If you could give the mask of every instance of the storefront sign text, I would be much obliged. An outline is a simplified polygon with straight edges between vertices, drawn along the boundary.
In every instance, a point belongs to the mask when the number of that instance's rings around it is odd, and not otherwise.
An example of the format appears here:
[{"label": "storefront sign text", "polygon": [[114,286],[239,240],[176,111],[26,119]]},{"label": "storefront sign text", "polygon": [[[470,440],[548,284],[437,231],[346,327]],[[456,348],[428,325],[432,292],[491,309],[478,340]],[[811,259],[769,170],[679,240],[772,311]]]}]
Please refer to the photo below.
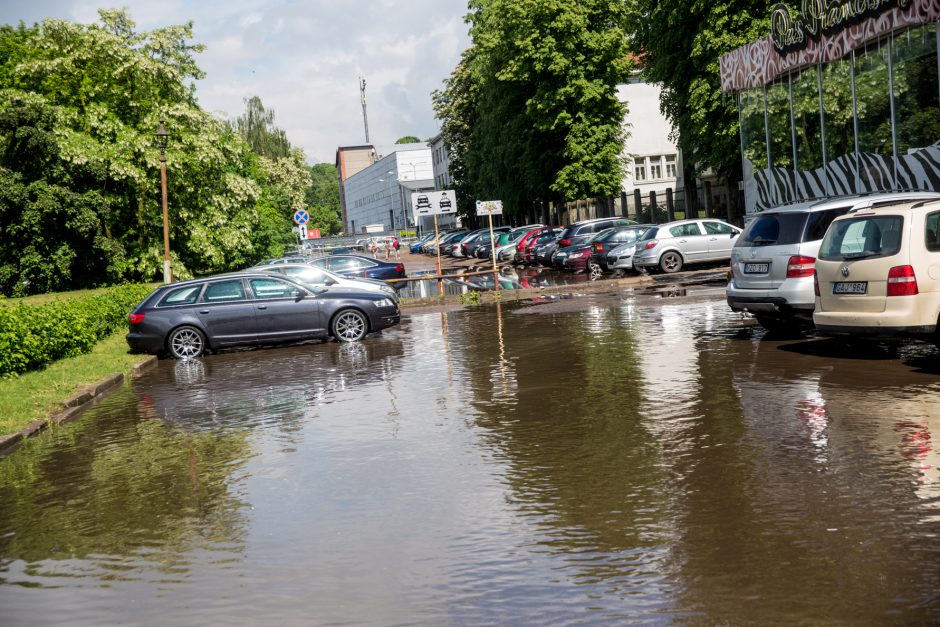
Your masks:
[{"label": "storefront sign text", "polygon": [[771,17],[771,38],[775,48],[781,55],[805,48],[810,39],[817,40],[823,35],[830,35],[849,26],[879,15],[895,8],[907,9],[913,0],[802,0],[802,15],[793,16],[786,5],[779,4],[774,7]]}]

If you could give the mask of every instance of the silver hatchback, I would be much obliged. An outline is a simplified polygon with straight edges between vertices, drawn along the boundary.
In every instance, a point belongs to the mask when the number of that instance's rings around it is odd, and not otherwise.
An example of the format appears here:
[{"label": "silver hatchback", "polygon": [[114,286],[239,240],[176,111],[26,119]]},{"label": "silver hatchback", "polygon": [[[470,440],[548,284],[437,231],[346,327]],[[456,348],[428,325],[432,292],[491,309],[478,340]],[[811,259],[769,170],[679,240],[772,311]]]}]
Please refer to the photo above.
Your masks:
[{"label": "silver hatchback", "polygon": [[656,268],[667,273],[677,272],[688,264],[723,261],[730,258],[733,245],[740,234],[742,229],[723,221],[714,219],[691,219],[671,222],[649,229],[637,243],[633,259],[634,268]]}]

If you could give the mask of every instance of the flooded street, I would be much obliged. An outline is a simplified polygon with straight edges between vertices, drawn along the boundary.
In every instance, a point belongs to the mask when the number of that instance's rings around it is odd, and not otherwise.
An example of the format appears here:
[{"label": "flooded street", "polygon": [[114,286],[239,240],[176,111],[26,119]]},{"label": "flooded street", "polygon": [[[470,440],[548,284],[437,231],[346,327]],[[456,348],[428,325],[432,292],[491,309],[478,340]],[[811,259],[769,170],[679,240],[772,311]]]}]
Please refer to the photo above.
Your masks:
[{"label": "flooded street", "polygon": [[80,421],[28,442],[0,464],[0,624],[181,624],[588,624],[633,622],[657,624],[936,624],[940,612],[940,351],[924,344],[905,345],[897,355],[883,347],[851,348],[830,340],[774,340],[727,309],[722,288],[706,288],[669,298],[654,290],[555,298],[404,317],[402,325],[354,345],[314,343],[275,349],[230,352],[191,362],[165,360],[85,413]]}]

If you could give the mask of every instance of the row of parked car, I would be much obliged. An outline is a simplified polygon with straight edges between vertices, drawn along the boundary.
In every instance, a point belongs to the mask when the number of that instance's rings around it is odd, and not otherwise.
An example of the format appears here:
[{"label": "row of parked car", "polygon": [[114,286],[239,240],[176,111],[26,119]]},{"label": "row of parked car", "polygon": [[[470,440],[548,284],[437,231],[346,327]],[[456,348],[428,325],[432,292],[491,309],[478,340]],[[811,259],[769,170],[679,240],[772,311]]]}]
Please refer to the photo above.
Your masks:
[{"label": "row of parked car", "polygon": [[197,358],[207,351],[228,347],[333,338],[343,342],[359,341],[369,334],[398,324],[400,320],[399,298],[396,289],[384,279],[405,277],[404,265],[351,254],[338,254],[315,258],[292,256],[266,260],[248,270],[160,286],[131,312],[126,340],[133,351],[169,355],[178,359]]}]

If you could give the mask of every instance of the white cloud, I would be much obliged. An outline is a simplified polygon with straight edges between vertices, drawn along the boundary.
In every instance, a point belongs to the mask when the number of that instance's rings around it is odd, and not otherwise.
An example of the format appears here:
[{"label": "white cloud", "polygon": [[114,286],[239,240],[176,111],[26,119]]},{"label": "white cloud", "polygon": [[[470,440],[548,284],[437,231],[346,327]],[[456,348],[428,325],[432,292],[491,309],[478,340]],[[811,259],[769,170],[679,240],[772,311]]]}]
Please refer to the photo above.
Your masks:
[{"label": "white cloud", "polygon": [[123,0],[105,3],[99,0],[45,0],[32,3],[0,3],[0,23],[32,23],[47,17],[59,17],[86,23],[97,20],[97,8],[127,6],[140,31],[193,20],[195,41],[208,47],[197,61],[208,77],[197,83],[197,93],[203,108],[232,118],[243,110],[243,99],[256,95],[275,112],[275,123],[286,131],[290,141],[304,149],[310,162],[333,161],[336,146],[365,142],[358,86],[359,75],[366,79],[370,138],[375,145],[387,145],[403,135],[416,135],[424,139],[436,134],[439,125],[433,118],[430,94],[448,76],[468,43],[464,17],[467,0],[302,0],[239,0],[196,2],[189,0]]}]

